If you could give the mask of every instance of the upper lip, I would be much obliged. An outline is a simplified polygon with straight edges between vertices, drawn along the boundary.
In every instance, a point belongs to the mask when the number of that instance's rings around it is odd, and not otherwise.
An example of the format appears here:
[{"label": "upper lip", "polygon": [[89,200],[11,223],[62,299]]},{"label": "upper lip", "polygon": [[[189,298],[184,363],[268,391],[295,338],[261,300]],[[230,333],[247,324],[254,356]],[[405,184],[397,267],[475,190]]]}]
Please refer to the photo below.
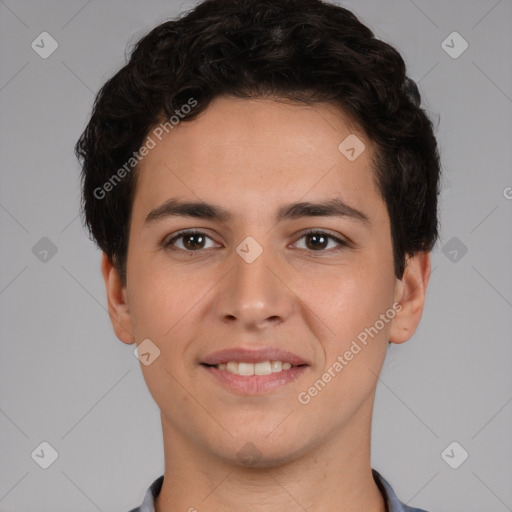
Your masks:
[{"label": "upper lip", "polygon": [[266,361],[277,361],[288,362],[295,366],[310,364],[297,355],[288,351],[272,347],[249,348],[237,347],[217,351],[207,356],[202,362],[202,364],[213,365],[217,365],[221,363],[226,363],[231,361],[240,362],[256,363]]}]

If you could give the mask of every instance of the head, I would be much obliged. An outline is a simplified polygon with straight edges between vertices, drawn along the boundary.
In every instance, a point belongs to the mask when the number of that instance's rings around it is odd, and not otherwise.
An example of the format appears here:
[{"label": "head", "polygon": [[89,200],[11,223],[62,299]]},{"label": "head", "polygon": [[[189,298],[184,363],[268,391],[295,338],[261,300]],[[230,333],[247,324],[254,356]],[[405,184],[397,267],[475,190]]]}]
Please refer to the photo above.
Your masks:
[{"label": "head", "polygon": [[[269,462],[297,456],[348,426],[355,417],[369,417],[372,396],[388,342],[402,343],[412,336],[421,316],[430,267],[429,254],[438,237],[437,202],[440,168],[433,127],[422,107],[417,85],[407,77],[404,61],[394,48],[379,40],[349,10],[317,0],[207,0],[181,18],[161,24],[137,43],[127,64],[102,87],[96,99],[91,118],[75,149],[82,161],[83,211],[87,226],[103,253],[103,268],[112,322],[118,337],[127,344],[150,339],[161,355],[142,371],[170,431],[192,438],[197,445],[228,458],[247,442],[266,447]],[[305,364],[289,384],[252,396],[215,386],[210,365],[217,352],[237,347],[249,351],[264,347],[293,353]],[[201,429],[205,413],[190,397],[214,409],[217,423]],[[332,375],[321,392],[303,393],[326,372]],[[266,436],[290,409],[297,412],[270,439]],[[353,354],[341,370],[334,364],[349,351]],[[179,201],[189,203],[186,215],[175,215]],[[197,234],[176,238],[185,229],[193,229]]]}]

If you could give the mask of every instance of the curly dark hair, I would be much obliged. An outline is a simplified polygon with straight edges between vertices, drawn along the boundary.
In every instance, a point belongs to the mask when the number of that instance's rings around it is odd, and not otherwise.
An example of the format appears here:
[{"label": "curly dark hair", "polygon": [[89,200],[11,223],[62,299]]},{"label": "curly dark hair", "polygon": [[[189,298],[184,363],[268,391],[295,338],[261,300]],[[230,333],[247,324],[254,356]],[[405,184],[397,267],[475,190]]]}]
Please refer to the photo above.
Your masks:
[{"label": "curly dark hair", "polygon": [[[405,61],[392,46],[380,40],[347,9],[318,0],[206,0],[178,18],[160,24],[137,42],[126,65],[104,84],[95,99],[91,119],[75,146],[75,152],[82,165],[81,173],[83,192],[81,210],[93,239],[115,265],[126,285],[126,263],[131,212],[136,185],[136,164],[132,156],[141,146],[153,127],[171,117],[193,97],[196,105],[181,121],[190,121],[207,108],[212,99],[225,94],[240,98],[275,97],[307,104],[326,102],[335,105],[353,121],[375,145],[374,172],[377,187],[387,206],[391,227],[395,276],[401,280],[406,264],[406,256],[433,249],[438,237],[437,201],[439,192],[440,161],[432,124],[424,110],[420,107],[421,99],[416,83],[406,76]],[[124,166],[123,178],[112,184],[112,176]],[[129,160],[134,171],[125,167]]]}]

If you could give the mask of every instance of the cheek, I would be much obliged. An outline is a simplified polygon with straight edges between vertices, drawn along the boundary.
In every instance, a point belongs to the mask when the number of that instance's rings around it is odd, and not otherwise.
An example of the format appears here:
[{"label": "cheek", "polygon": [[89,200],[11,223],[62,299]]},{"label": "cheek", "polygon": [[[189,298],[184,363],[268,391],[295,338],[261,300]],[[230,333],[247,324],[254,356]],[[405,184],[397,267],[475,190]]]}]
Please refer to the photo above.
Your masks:
[{"label": "cheek", "polygon": [[158,344],[172,337],[176,325],[184,318],[194,302],[194,290],[190,283],[185,282],[175,274],[160,272],[153,266],[146,264],[132,280],[130,291],[130,309],[134,330],[138,339],[150,338]]},{"label": "cheek", "polygon": [[382,322],[380,315],[390,311],[393,298],[391,280],[382,276],[376,271],[356,271],[352,268],[350,272],[338,272],[325,279],[321,288],[319,277],[317,283],[309,281],[307,296],[307,303],[327,328],[321,328],[322,335],[318,335],[325,353],[325,358],[317,367],[308,388],[302,390],[311,401],[304,410],[310,415],[331,415],[337,417],[338,423],[348,422],[363,403],[367,403],[375,388],[377,376],[380,372],[386,353],[391,314],[387,318],[388,322]]},{"label": "cheek", "polygon": [[[149,338],[158,348],[159,354],[150,365],[141,364],[141,370],[150,393],[162,409],[177,412],[186,399],[186,393],[173,377],[184,370],[186,342],[191,336],[188,320],[194,312],[193,305],[199,300],[193,286],[177,275],[161,271],[153,265],[145,265],[136,277],[132,281],[131,294],[133,301],[131,312],[133,327],[138,342]],[[182,377],[177,377],[180,382]]]},{"label": "cheek", "polygon": [[326,325],[329,338],[334,347],[344,346],[357,336],[362,331],[376,322],[392,305],[394,294],[394,281],[388,268],[382,269],[373,264],[346,267],[330,268],[325,274],[309,275],[307,280],[302,283],[300,297],[308,306]]}]

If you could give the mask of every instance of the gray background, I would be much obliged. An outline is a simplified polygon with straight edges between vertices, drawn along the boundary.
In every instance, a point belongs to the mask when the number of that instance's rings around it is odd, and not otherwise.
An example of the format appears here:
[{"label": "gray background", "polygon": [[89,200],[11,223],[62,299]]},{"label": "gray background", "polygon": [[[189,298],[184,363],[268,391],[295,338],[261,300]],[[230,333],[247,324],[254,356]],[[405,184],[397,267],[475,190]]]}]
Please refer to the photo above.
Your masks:
[{"label": "gray background", "polygon": [[[50,1],[6,0],[0,2],[1,30],[0,104],[1,108],[1,154],[0,222],[2,233],[0,277],[1,338],[0,377],[0,512],[125,511],[139,504],[148,485],[163,472],[163,453],[159,411],[146,388],[133,347],[122,344],[114,335],[106,311],[105,291],[100,272],[100,252],[87,237],[79,218],[79,168],[72,149],[88,118],[96,90],[124,63],[125,50],[151,28],[194,4],[175,1]],[[410,76],[418,82],[428,111],[437,124],[444,174],[440,209],[442,226],[441,239],[433,253],[433,269],[423,319],[415,336],[407,344],[390,348],[377,392],[372,448],[372,465],[388,479],[404,502],[436,512],[497,512],[512,510],[512,343],[512,275],[510,270],[512,242],[512,150],[512,0],[449,1],[403,0],[370,1],[354,0],[345,3],[383,39],[397,46],[406,60]],[[49,32],[60,46],[45,60],[30,47],[43,30]],[[452,469],[440,455],[455,440],[470,456],[458,469]],[[450,57],[440,44],[455,30],[470,44],[459,58]],[[58,458],[46,471],[30,455],[45,440],[58,452]],[[51,240],[58,252],[42,257],[36,245],[44,236]],[[460,460],[462,449],[456,446],[449,461]],[[460,50],[460,39],[448,44]]]}]

